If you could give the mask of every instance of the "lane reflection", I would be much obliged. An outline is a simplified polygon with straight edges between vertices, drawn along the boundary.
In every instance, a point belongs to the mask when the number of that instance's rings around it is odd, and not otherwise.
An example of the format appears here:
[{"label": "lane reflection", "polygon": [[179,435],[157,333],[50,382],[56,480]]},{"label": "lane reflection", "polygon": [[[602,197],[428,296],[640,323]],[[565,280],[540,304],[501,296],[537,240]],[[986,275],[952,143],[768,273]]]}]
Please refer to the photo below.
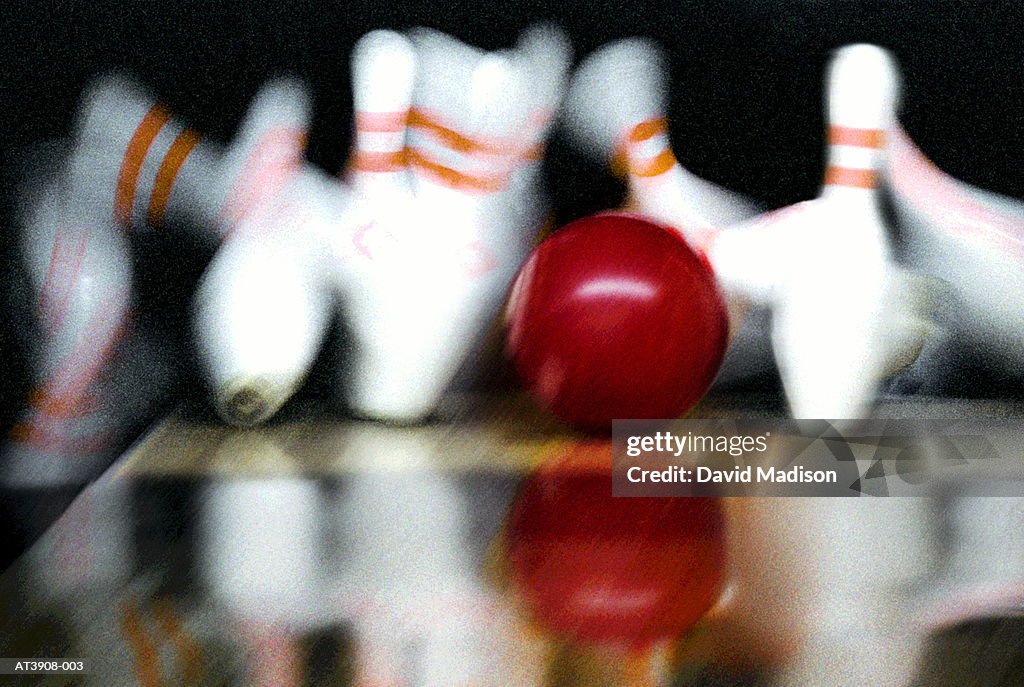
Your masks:
[{"label": "lane reflection", "polygon": [[908,686],[924,670],[929,684],[942,685],[934,637],[947,637],[966,620],[1020,613],[1024,582],[1024,508],[1017,498],[975,498],[955,489],[937,499],[613,499],[602,442],[539,442],[530,472],[488,462],[454,461],[442,433],[367,424],[348,433],[341,460],[313,462],[294,448],[298,437],[273,428],[223,433],[205,454],[205,475],[110,476],[90,487],[31,550],[0,578],[0,655],[84,656],[94,663],[86,685],[666,685],[772,685],[877,683]]}]

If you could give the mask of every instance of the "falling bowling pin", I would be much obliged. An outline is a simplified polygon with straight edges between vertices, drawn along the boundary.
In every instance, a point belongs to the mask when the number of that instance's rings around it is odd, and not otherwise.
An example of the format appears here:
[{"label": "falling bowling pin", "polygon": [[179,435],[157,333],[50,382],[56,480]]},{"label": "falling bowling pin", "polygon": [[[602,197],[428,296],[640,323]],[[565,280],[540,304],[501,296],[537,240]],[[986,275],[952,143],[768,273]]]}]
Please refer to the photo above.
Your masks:
[{"label": "falling bowling pin", "polygon": [[[738,380],[762,371],[768,325],[764,310],[772,310],[772,345],[792,410],[798,416],[835,417],[860,415],[870,402],[880,379],[912,358],[930,327],[926,313],[931,306],[928,284],[893,268],[875,191],[885,130],[891,121],[897,82],[886,53],[870,46],[855,46],[839,52],[830,77],[830,166],[821,198],[753,219],[756,208],[738,196],[703,182],[681,168],[669,148],[664,113],[663,62],[655,49],[643,41],[633,40],[610,45],[588,59],[573,80],[566,113],[571,135],[592,154],[609,155],[628,181],[630,207],[674,226],[692,245],[706,252],[729,301],[734,337],[718,382]],[[739,321],[749,307],[754,315]],[[620,97],[624,88],[632,97]]]},{"label": "falling bowling pin", "polygon": [[344,192],[302,165],[304,133],[310,116],[308,99],[298,83],[283,81],[268,83],[256,98],[234,146],[225,156],[224,166],[238,170],[237,181],[221,212],[220,221],[229,227],[228,235],[202,277],[195,296],[194,335],[213,393],[215,408],[224,420],[241,426],[261,422],[274,414],[301,384],[318,351],[328,323],[331,293],[324,276],[323,258],[330,213],[324,205],[344,196]]},{"label": "falling bowling pin", "polygon": [[214,243],[221,238],[223,228],[217,219],[233,179],[220,164],[223,152],[217,144],[207,140],[177,120],[139,85],[125,75],[113,74],[98,79],[84,94],[74,134],[74,146],[70,162],[69,183],[80,196],[80,200],[120,226],[140,230],[160,230],[166,227],[187,227],[198,232],[199,240]]},{"label": "falling bowling pin", "polygon": [[566,99],[565,118],[568,132],[587,154],[612,164],[613,170],[625,178],[628,190],[626,207],[675,227],[697,248],[703,248],[716,230],[750,218],[763,212],[758,206],[742,196],[700,178],[683,168],[671,150],[667,117],[667,64],[661,51],[648,40],[635,38],[617,41],[601,48],[587,58],[575,73]]},{"label": "falling bowling pin", "polygon": [[233,240],[218,253],[203,279],[196,305],[196,338],[219,411],[230,421],[242,424],[258,421],[273,412],[297,386],[315,354],[326,323],[327,296],[314,272],[308,215],[317,215],[315,199],[295,200],[304,193],[321,198],[340,198],[344,193],[309,172],[297,183],[308,120],[308,101],[300,86],[287,80],[270,81],[257,95],[231,146],[225,149],[205,140],[180,123],[135,84],[120,76],[104,78],[88,92],[78,126],[70,182],[98,213],[111,217],[118,225],[140,230],[184,226],[194,228],[205,242],[214,244],[230,233]]},{"label": "falling bowling pin", "polygon": [[930,161],[898,125],[894,125],[888,145],[887,181],[891,189],[909,264],[918,270],[950,283],[953,303],[947,346],[937,349],[932,360],[924,362],[932,378],[922,380],[931,391],[942,390],[959,362],[967,358],[978,358],[1003,376],[1017,381],[1024,377],[1024,246],[1024,202],[981,190],[952,178]]},{"label": "falling bowling pin", "polygon": [[1,466],[4,483],[10,486],[39,486],[83,483],[97,476],[107,466],[109,453],[119,447],[132,423],[115,401],[110,376],[129,324],[132,293],[131,265],[126,239],[107,217],[98,217],[70,191],[61,170],[46,179],[26,205],[21,222],[21,250],[36,310],[38,344],[33,367],[34,386],[25,409],[7,440]]},{"label": "falling bowling pin", "polygon": [[[760,214],[763,210],[749,199],[695,176],[679,163],[670,145],[667,115],[667,63],[660,49],[645,39],[633,38],[614,42],[591,54],[575,72],[566,98],[565,123],[570,136],[586,155],[611,164],[613,171],[626,181],[628,193],[624,209],[639,213],[675,229],[697,250],[705,250],[718,231]],[[762,309],[752,309],[744,294],[724,289],[730,313],[730,346],[715,383],[724,386],[764,376],[772,367],[770,344],[766,335],[769,314]]]}]

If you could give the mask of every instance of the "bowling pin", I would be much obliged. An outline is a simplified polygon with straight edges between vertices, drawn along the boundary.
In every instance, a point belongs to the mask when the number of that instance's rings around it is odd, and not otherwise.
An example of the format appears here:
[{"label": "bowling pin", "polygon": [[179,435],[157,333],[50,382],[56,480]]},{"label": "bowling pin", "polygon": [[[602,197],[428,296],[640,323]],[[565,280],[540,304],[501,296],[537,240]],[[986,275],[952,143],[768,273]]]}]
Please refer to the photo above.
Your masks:
[{"label": "bowling pin", "polygon": [[567,97],[564,114],[567,131],[580,148],[593,157],[611,163],[614,171],[626,179],[628,191],[627,207],[675,228],[698,248],[703,248],[715,229],[738,223],[763,212],[756,204],[741,195],[701,179],[681,166],[671,149],[667,118],[667,63],[661,51],[648,40],[634,38],[613,42],[590,55],[575,72]]},{"label": "bowling pin", "polygon": [[168,226],[193,228],[203,240],[214,242],[220,238],[224,228],[216,221],[233,180],[219,164],[224,151],[214,142],[206,140],[176,119],[138,84],[124,74],[111,74],[98,79],[84,94],[74,133],[69,175],[71,185],[99,216],[106,216],[119,225],[139,230],[161,230]]},{"label": "bowling pin", "polygon": [[299,85],[283,79],[270,81],[256,96],[231,145],[226,148],[204,137],[180,122],[138,84],[122,74],[112,74],[99,79],[85,93],[76,126],[69,173],[71,186],[101,215],[109,215],[117,224],[139,230],[190,227],[215,245],[263,195],[272,195],[290,176],[296,160],[302,157],[309,109]]},{"label": "bowling pin", "polygon": [[35,310],[37,344],[33,364],[33,387],[26,407],[7,439],[0,464],[3,482],[9,486],[80,485],[98,476],[108,466],[110,457],[129,438],[126,433],[150,411],[164,381],[160,364],[150,372],[151,388],[125,382],[116,367],[125,368],[124,341],[131,320],[132,280],[129,252],[125,239],[108,217],[97,217],[70,187],[59,165],[49,176],[39,180],[34,198],[27,199],[20,220],[20,247]]},{"label": "bowling pin", "polygon": [[343,190],[302,165],[303,140],[310,116],[308,99],[297,83],[273,81],[260,92],[232,149],[224,157],[223,166],[239,172],[218,220],[228,228],[228,235],[200,281],[194,301],[194,337],[213,393],[214,407],[225,421],[241,425],[259,423],[273,415],[301,384],[318,351],[328,324],[331,292],[324,276],[323,260],[328,223],[334,221],[330,201],[343,198]]},{"label": "bowling pin", "polygon": [[529,222],[543,221],[544,217],[546,197],[538,191],[540,183],[539,179],[549,131],[561,104],[563,91],[567,88],[567,69],[572,60],[571,47],[565,34],[551,24],[536,24],[524,30],[518,39],[514,56],[526,63],[525,69],[527,73],[545,77],[535,79],[528,95],[531,99],[527,120],[520,133],[523,138],[521,161],[512,168],[512,187],[526,187],[526,194],[521,194],[520,203],[516,205]]},{"label": "bowling pin", "polygon": [[886,226],[879,209],[878,178],[884,162],[884,138],[893,121],[899,81],[890,56],[882,49],[867,45],[852,45],[837,51],[828,72],[828,166],[819,198],[785,208],[716,235],[708,254],[726,289],[744,293],[751,301],[769,304],[772,309],[772,344],[791,410],[795,417],[843,419],[860,417],[869,409],[881,381],[901,365],[913,359],[932,327],[930,320],[935,287],[932,282],[894,267]]},{"label": "bowling pin", "polygon": [[[613,42],[590,55],[575,72],[567,95],[564,116],[566,130],[578,147],[588,156],[610,164],[614,172],[625,179],[628,193],[625,208],[672,227],[697,249],[706,250],[717,231],[758,215],[764,211],[752,200],[693,175],[678,162],[669,142],[667,115],[668,66],[661,50],[647,39],[634,38]],[[769,322],[767,310],[752,308],[744,295],[726,287],[724,291],[730,314],[731,341],[715,384],[720,387],[766,376],[773,364],[768,338],[765,334]]]},{"label": "bowling pin", "polygon": [[128,244],[122,230],[149,222],[155,226],[179,219],[187,208],[202,215],[200,189],[212,185],[209,148],[121,77],[113,77],[97,83],[85,96],[68,155],[49,162],[50,172],[26,178],[46,188],[27,203],[22,224],[22,252],[37,307],[39,343],[33,396],[5,451],[5,480],[12,484],[79,483],[96,476],[164,398],[176,374],[167,349],[148,332],[131,325],[132,278]]},{"label": "bowling pin", "polygon": [[307,97],[297,84],[283,80],[269,82],[257,96],[231,146],[224,150],[176,122],[164,108],[123,77],[108,77],[88,92],[79,125],[72,167],[73,184],[100,214],[111,216],[119,225],[157,230],[178,225],[194,227],[204,239],[214,244],[230,233],[233,240],[219,252],[204,276],[196,301],[195,334],[216,406],[227,421],[243,424],[259,421],[275,411],[301,381],[316,352],[327,321],[327,296],[309,256],[316,252],[305,228],[315,200],[296,201],[295,194],[341,195],[341,188],[326,192],[327,184],[306,179],[296,183],[309,117]]},{"label": "bowling pin", "polygon": [[394,31],[378,30],[365,35],[355,45],[352,57],[352,91],[355,116],[354,152],[348,167],[347,183],[372,201],[379,198],[380,204],[410,202],[409,170],[406,165],[406,133],[417,66],[415,50],[406,37]]},{"label": "bowling pin", "polygon": [[1002,376],[1019,381],[1024,375],[1024,312],[1020,306],[1024,297],[1024,202],[987,192],[950,177],[930,161],[898,125],[894,125],[889,139],[886,179],[893,198],[908,263],[914,268],[951,284],[951,318],[946,346],[931,349],[929,358],[922,361],[925,389],[935,392],[947,389],[952,378],[962,360],[974,358]]},{"label": "bowling pin", "polygon": [[[417,421],[431,412],[459,367],[485,331],[542,221],[533,155],[547,131],[552,111],[557,105],[567,64],[561,34],[538,32],[524,42],[523,52],[485,53],[434,31],[416,30],[411,36],[416,68],[407,123],[404,158],[390,158],[397,164],[405,163],[405,171],[390,170],[390,192],[378,195],[369,219],[338,252],[342,264],[337,277],[343,297],[343,318],[355,342],[349,369],[348,404],[360,415],[401,422]],[[397,68],[407,69],[406,44],[394,36],[360,43],[354,84],[367,90],[384,81],[394,88],[402,80],[387,81]],[[363,151],[357,151],[351,177],[358,186],[373,182],[368,175],[381,173],[357,168]],[[390,103],[405,104],[406,91],[396,88]],[[355,93],[356,106],[373,98]]]},{"label": "bowling pin", "polygon": [[[764,372],[767,327],[772,326],[771,342],[792,410],[798,416],[854,416],[864,412],[881,378],[912,358],[930,329],[931,285],[893,268],[875,191],[883,134],[893,114],[896,78],[884,52],[869,46],[848,47],[836,58],[830,78],[830,166],[821,198],[751,219],[758,209],[742,198],[701,181],[680,167],[669,147],[664,116],[663,61],[657,51],[644,41],[630,40],[609,46],[585,61],[572,83],[566,114],[570,132],[585,150],[608,156],[627,178],[630,207],[676,228],[692,244],[707,253],[729,303],[734,338],[717,382],[723,384]],[[843,267],[836,267],[834,256],[843,256]],[[768,323],[765,310],[772,310],[772,325]],[[748,307],[755,312],[739,322]]]}]

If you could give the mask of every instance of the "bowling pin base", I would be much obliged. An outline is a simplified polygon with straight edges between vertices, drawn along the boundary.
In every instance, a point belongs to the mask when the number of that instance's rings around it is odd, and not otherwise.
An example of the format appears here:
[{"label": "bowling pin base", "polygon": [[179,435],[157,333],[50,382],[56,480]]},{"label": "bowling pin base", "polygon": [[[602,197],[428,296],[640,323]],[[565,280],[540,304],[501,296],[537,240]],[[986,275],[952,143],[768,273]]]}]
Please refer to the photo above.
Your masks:
[{"label": "bowling pin base", "polygon": [[271,418],[295,391],[295,385],[284,385],[276,384],[263,377],[256,377],[228,385],[226,389],[217,395],[216,410],[225,422],[240,427],[247,427],[259,424]]}]

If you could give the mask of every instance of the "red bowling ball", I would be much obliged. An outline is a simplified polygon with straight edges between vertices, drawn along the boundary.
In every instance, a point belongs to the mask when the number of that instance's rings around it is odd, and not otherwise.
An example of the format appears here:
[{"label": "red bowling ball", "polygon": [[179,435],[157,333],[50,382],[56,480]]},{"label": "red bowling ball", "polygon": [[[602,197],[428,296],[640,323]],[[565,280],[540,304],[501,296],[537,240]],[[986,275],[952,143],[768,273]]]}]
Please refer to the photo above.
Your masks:
[{"label": "red bowling ball", "polygon": [[725,566],[724,515],[719,501],[708,498],[636,498],[612,497],[612,477],[608,470],[542,469],[527,479],[510,512],[506,543],[511,578],[537,622],[562,639],[590,646],[618,647],[641,653],[660,643],[678,638],[705,614],[719,597]]},{"label": "red bowling ball", "polygon": [[613,419],[673,418],[681,416],[700,400],[715,378],[727,346],[729,325],[726,306],[708,262],[673,231],[633,215],[615,212],[596,215],[572,222],[535,248],[516,278],[507,309],[507,346],[522,381],[539,403],[566,423],[584,430],[609,431]]}]

